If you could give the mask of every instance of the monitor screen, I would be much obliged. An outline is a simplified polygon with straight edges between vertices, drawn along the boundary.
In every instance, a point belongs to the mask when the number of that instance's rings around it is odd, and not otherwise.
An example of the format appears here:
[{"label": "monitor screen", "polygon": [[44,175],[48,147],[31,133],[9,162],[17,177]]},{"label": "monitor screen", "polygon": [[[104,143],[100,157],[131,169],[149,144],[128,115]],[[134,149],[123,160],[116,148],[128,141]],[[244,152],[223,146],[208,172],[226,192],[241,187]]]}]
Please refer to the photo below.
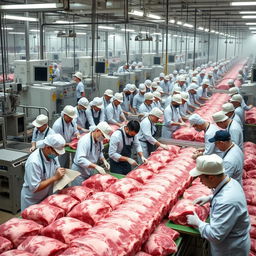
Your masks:
[{"label": "monitor screen", "polygon": [[168,58],[168,62],[170,63],[174,63],[175,61],[175,56],[173,55],[169,55]]},{"label": "monitor screen", "polygon": [[105,73],[105,62],[96,62],[95,65],[95,73]]},{"label": "monitor screen", "polygon": [[160,65],[161,63],[161,57],[154,57],[154,63],[152,64],[156,65]]},{"label": "monitor screen", "polygon": [[47,82],[48,80],[48,67],[35,67],[34,70],[34,75],[35,73],[34,80],[35,82],[39,82],[43,81]]},{"label": "monitor screen", "polygon": [[192,59],[193,58],[192,53],[188,53],[188,59]]},{"label": "monitor screen", "polygon": [[53,57],[54,60],[58,60],[59,58],[58,54],[54,54]]}]

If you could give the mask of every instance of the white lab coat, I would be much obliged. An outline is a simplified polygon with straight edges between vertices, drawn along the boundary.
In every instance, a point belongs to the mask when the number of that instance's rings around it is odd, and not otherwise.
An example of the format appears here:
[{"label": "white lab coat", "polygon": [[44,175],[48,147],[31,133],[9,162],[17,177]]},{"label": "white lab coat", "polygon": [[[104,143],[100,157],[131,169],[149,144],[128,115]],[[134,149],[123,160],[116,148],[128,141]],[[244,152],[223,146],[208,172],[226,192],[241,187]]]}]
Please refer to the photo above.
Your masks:
[{"label": "white lab coat", "polygon": [[212,124],[210,124],[208,128],[205,132],[204,139],[205,137],[205,149],[203,154],[205,155],[218,154],[220,156],[222,155],[220,151],[216,148],[215,143],[208,142],[210,141],[208,140],[212,138],[216,135],[215,134],[219,129],[216,125]]},{"label": "white lab coat", "polygon": [[155,100],[152,104],[152,108],[155,108],[156,107],[163,111],[163,108],[161,104],[161,101],[157,101],[157,103]]},{"label": "white lab coat", "polygon": [[132,101],[132,94],[128,95],[127,96],[124,92],[123,94],[123,103],[121,105],[121,109],[122,107],[123,111],[128,112],[130,112],[130,108]]},{"label": "white lab coat", "polygon": [[82,93],[84,93],[85,89],[84,90],[84,85],[81,81],[77,84],[76,89],[76,95],[77,99],[80,99],[82,97]]},{"label": "white lab coat", "polygon": [[58,68],[54,69],[53,70],[53,77],[54,75],[53,80],[54,82],[59,81],[60,81],[60,69]]},{"label": "white lab coat", "polygon": [[208,98],[207,92],[208,94],[208,89],[207,88],[203,88],[201,85],[197,90],[196,97],[198,101],[200,98],[201,97]]},{"label": "white lab coat", "polygon": [[106,100],[103,95],[102,99],[104,106],[104,115],[106,115],[106,109],[108,105],[112,102],[112,99],[111,99],[108,101],[106,101]]},{"label": "white lab coat", "polygon": [[243,132],[241,126],[234,120],[232,120],[232,122],[230,124],[226,129],[230,134],[231,135],[231,139],[235,144],[239,146],[242,151],[243,151]]},{"label": "white lab coat", "polygon": [[138,112],[142,114],[144,114],[148,113],[152,110],[153,106],[153,104],[148,105],[144,103],[140,105]]},{"label": "white lab coat", "polygon": [[188,104],[186,101],[185,103],[180,105],[179,108],[181,117],[187,117],[188,115],[187,110],[188,112]]},{"label": "white lab coat", "polygon": [[36,147],[38,147],[42,142],[45,138],[47,136],[52,134],[56,134],[55,133],[53,129],[49,127],[45,129],[45,131],[41,133],[36,126],[33,130],[32,141],[32,142],[36,142]]},{"label": "white lab coat", "polygon": [[122,65],[120,68],[119,66],[117,73],[121,73],[128,72],[130,71],[126,70]]},{"label": "white lab coat", "polygon": [[172,100],[172,95],[169,95],[165,100],[165,108],[169,106],[171,104]]},{"label": "white lab coat", "polygon": [[244,122],[244,109],[240,106],[235,109],[235,114],[240,118],[242,125]]},{"label": "white lab coat", "polygon": [[239,123],[239,124],[243,130],[243,124],[240,118],[237,114],[234,113],[233,116],[229,117],[234,120],[238,123]]},{"label": "white lab coat", "polygon": [[88,107],[86,110],[86,113],[88,120],[90,126],[96,126],[95,121],[94,123],[94,118],[92,117],[98,118],[99,116],[99,122],[105,121],[105,118],[104,109],[99,110],[101,111],[96,111],[92,108]]},{"label": "white lab coat", "polygon": [[[115,106],[114,103],[112,103],[108,105],[106,109],[106,121],[110,124],[115,124],[123,122],[124,119],[125,121],[125,117],[123,111],[121,107],[121,105]],[[122,119],[123,117],[123,121]]]},{"label": "white lab coat", "polygon": [[[76,124],[83,128],[87,128],[85,126],[87,121],[88,121],[86,114],[86,110],[78,110],[76,106],[75,111],[77,115],[77,117],[74,121],[76,122]],[[81,130],[78,131],[81,133],[83,133],[83,131]]]},{"label": "white lab coat", "polygon": [[169,94],[171,94],[173,89],[173,83],[168,81],[168,82],[165,83],[163,79],[160,83],[161,88],[163,89],[164,93]]},{"label": "white lab coat", "polygon": [[142,93],[138,93],[134,96],[133,101],[133,108],[137,110],[138,111],[140,106],[144,101],[144,95],[140,94]]}]

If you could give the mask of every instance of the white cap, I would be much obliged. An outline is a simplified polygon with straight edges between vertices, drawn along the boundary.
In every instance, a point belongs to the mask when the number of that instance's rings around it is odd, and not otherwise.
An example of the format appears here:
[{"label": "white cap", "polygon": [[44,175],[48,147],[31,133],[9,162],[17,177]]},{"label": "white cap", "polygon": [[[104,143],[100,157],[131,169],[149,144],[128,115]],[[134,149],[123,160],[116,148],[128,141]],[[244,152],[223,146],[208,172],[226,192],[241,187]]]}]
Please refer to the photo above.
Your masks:
[{"label": "white cap", "polygon": [[78,104],[86,108],[88,107],[89,103],[88,99],[84,97],[83,97],[79,99]]},{"label": "white cap", "polygon": [[208,79],[204,79],[202,83],[202,85],[206,85],[210,86],[210,81]]},{"label": "white cap", "polygon": [[127,84],[123,90],[124,91],[128,91],[133,92],[134,90],[134,89],[131,84]]},{"label": "white cap", "polygon": [[152,82],[151,87],[153,88],[157,88],[158,86],[159,85],[155,82]]},{"label": "white cap", "polygon": [[229,85],[233,85],[234,84],[234,80],[233,79],[229,79],[227,83]]},{"label": "white cap", "polygon": [[109,140],[110,136],[111,135],[113,131],[112,129],[107,122],[103,121],[104,122],[101,122],[96,126],[98,130],[99,129],[102,132],[105,138]]},{"label": "white cap", "polygon": [[206,70],[204,69],[202,70],[201,70],[200,74],[205,74],[206,72]]},{"label": "white cap", "polygon": [[231,96],[235,94],[239,93],[239,89],[237,87],[233,87],[229,89],[229,95]]},{"label": "white cap", "polygon": [[157,91],[154,91],[153,94],[154,97],[160,99],[161,99],[161,93]]},{"label": "white cap", "polygon": [[242,79],[242,75],[240,74],[238,74],[237,79]]},{"label": "white cap", "polygon": [[75,77],[76,77],[81,80],[83,79],[83,74],[81,72],[77,72],[72,76]]},{"label": "white cap", "polygon": [[165,76],[164,79],[165,80],[169,81],[170,80],[169,76]]},{"label": "white cap", "polygon": [[178,103],[178,104],[182,104],[182,98],[180,94],[174,94],[172,97],[172,101]]},{"label": "white cap", "polygon": [[152,81],[148,79],[143,83],[149,88],[150,88],[152,83]]},{"label": "white cap", "polygon": [[103,102],[101,98],[97,97],[96,97],[92,100],[94,101],[91,101],[90,105],[92,106],[96,106],[98,108],[102,109],[103,107]]},{"label": "white cap", "polygon": [[232,103],[226,103],[222,105],[222,111],[226,114],[230,112],[233,112],[235,109]]},{"label": "white cap", "polygon": [[46,124],[48,123],[48,117],[46,115],[40,114],[42,115],[38,115],[36,119],[32,122],[33,126],[37,127],[37,128],[41,127]]},{"label": "white cap", "polygon": [[141,83],[140,85],[139,83],[139,91],[144,92],[146,92],[146,88],[145,84]]},{"label": "white cap", "polygon": [[173,90],[173,92],[177,92],[180,93],[181,91],[181,87],[179,86],[175,86]]},{"label": "white cap", "polygon": [[179,72],[179,74],[184,74],[185,71],[182,69],[180,69]]},{"label": "white cap", "polygon": [[48,135],[38,147],[41,148],[45,147],[46,145],[52,147],[58,154],[59,155],[63,155],[65,152],[65,143],[66,145],[65,139],[61,136],[63,135],[57,134],[50,134],[52,135]]},{"label": "white cap", "polygon": [[114,98],[113,96],[113,100],[116,100],[121,103],[123,102],[123,94],[121,93],[115,93]]},{"label": "white cap", "polygon": [[163,89],[161,88],[163,87],[158,86],[156,90],[157,91],[161,93],[164,93]]},{"label": "white cap", "polygon": [[137,88],[135,84],[131,84],[131,91],[133,92],[137,90]]},{"label": "white cap", "polygon": [[159,77],[157,77],[153,79],[153,82],[157,82],[156,83],[160,82],[160,81]]},{"label": "white cap", "polygon": [[155,107],[150,111],[149,115],[153,115],[159,118],[161,118],[163,114],[163,110],[162,112],[159,108]]},{"label": "white cap", "polygon": [[181,75],[178,80],[182,82],[185,82],[186,80],[185,76],[183,75]]},{"label": "white cap", "polygon": [[196,77],[192,77],[192,82],[198,83],[198,78]]},{"label": "white cap", "polygon": [[132,66],[136,66],[138,64],[134,61],[131,65]]},{"label": "white cap", "polygon": [[220,112],[216,112],[216,113],[212,115],[212,117],[215,123],[220,122],[226,121],[228,118],[223,111],[218,111]]},{"label": "white cap", "polygon": [[236,94],[232,96],[230,100],[230,102],[237,102],[242,103],[243,99],[241,95],[240,94]]},{"label": "white cap", "polygon": [[189,96],[187,92],[181,92],[180,94],[183,100],[188,101],[188,98]]},{"label": "white cap", "polygon": [[192,114],[189,118],[189,121],[191,125],[196,125],[194,124],[201,125],[205,123],[205,121],[200,115],[196,114]]},{"label": "white cap", "polygon": [[63,115],[65,114],[66,115],[73,119],[77,117],[77,115],[75,111],[75,108],[73,106],[69,105],[68,105],[66,106],[65,106],[61,113]]},{"label": "white cap", "polygon": [[144,98],[146,100],[154,100],[154,96],[153,93],[149,92],[147,93],[145,93]]},{"label": "white cap", "polygon": [[176,71],[175,69],[173,72],[174,75],[177,75],[178,73],[177,69]]},{"label": "white cap", "polygon": [[142,62],[138,62],[138,66],[143,66],[143,63]]},{"label": "white cap", "polygon": [[195,69],[192,74],[195,75],[199,74],[198,73],[197,69],[196,71]]},{"label": "white cap", "polygon": [[169,74],[170,81],[173,77],[173,74]]},{"label": "white cap", "polygon": [[214,70],[217,71],[218,69],[218,67],[214,67]]},{"label": "white cap", "polygon": [[159,77],[162,78],[166,77],[165,76],[165,74],[164,73],[160,73]]},{"label": "white cap", "polygon": [[106,91],[105,89],[104,95],[106,95],[112,98],[113,96],[113,91],[111,89],[107,89]]},{"label": "white cap", "polygon": [[208,76],[213,76],[213,72],[211,71],[209,71],[208,74]]},{"label": "white cap", "polygon": [[199,176],[203,174],[208,175],[218,175],[222,173],[224,173],[223,163],[223,159],[217,155],[215,154],[211,154],[213,155],[207,155],[199,156],[196,161],[196,167],[190,171],[190,175],[193,177],[195,177]]},{"label": "white cap", "polygon": [[192,83],[188,86],[187,91],[194,90],[196,91],[198,89],[198,85],[194,83]]}]

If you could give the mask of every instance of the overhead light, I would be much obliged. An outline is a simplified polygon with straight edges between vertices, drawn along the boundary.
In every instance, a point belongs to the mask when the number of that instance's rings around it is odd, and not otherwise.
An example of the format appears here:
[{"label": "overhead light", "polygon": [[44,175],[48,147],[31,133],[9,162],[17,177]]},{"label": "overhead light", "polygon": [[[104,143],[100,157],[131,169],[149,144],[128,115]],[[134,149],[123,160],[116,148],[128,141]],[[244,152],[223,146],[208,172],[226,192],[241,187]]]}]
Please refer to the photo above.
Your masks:
[{"label": "overhead light", "polygon": [[157,19],[159,20],[152,20],[152,22],[162,23],[166,21],[167,20],[161,19]]},{"label": "overhead light", "polygon": [[209,32],[214,33],[215,33],[215,30],[212,30]]},{"label": "overhead light", "polygon": [[10,15],[4,15],[4,19],[14,20],[25,21],[38,21],[38,19],[36,18],[22,16]]},{"label": "overhead light", "polygon": [[203,31],[205,29],[203,27],[199,26],[198,29],[199,30]]},{"label": "overhead light", "polygon": [[63,8],[63,4],[57,3],[47,3],[43,4],[24,4],[6,5],[2,5],[0,6],[0,10],[29,10],[34,9],[32,10],[45,9],[58,9]]},{"label": "overhead light", "polygon": [[241,11],[238,13],[243,14],[256,14],[256,11]]},{"label": "overhead light", "polygon": [[114,30],[115,28],[116,27],[103,26],[98,26],[99,29]]},{"label": "overhead light", "polygon": [[153,35],[162,35],[162,34],[158,32],[154,32],[156,33],[153,33]]},{"label": "overhead light", "polygon": [[25,33],[23,32],[8,32],[8,34],[13,34],[16,35],[14,34],[19,35],[25,35]]},{"label": "overhead light", "polygon": [[107,36],[112,37],[117,36],[114,34],[111,34]]},{"label": "overhead light", "polygon": [[219,34],[218,30],[217,32],[216,30],[215,34]]},{"label": "overhead light", "polygon": [[139,33],[144,34],[148,34],[149,32],[144,31],[140,31]]},{"label": "overhead light", "polygon": [[151,13],[147,13],[149,14],[145,15],[149,18],[156,19],[158,20],[161,19],[161,16],[156,15]]},{"label": "overhead light", "polygon": [[76,35],[86,35],[87,33],[80,32],[76,32]]},{"label": "overhead light", "polygon": [[249,27],[249,30],[256,30],[256,27]]},{"label": "overhead light", "polygon": [[248,2],[231,2],[230,5],[233,6],[255,6],[256,4],[256,2],[255,1],[252,1]]},{"label": "overhead light", "polygon": [[74,26],[81,27],[88,27],[88,25],[86,24],[74,24]]},{"label": "overhead light", "polygon": [[120,30],[122,31],[131,32],[135,32],[135,30],[133,29],[126,29],[126,31],[123,27],[123,29]]},{"label": "overhead light", "polygon": [[220,35],[224,35],[225,34],[221,32]]},{"label": "overhead light", "polygon": [[180,21],[177,21],[178,26],[179,25],[180,25],[184,24]]},{"label": "overhead light", "polygon": [[30,32],[40,32],[40,30],[35,29],[31,29]]},{"label": "overhead light", "polygon": [[176,22],[174,21],[176,20],[173,19],[169,20],[169,22],[170,23],[174,24]]},{"label": "overhead light", "polygon": [[207,28],[203,30],[206,32],[209,32],[209,29]]},{"label": "overhead light", "polygon": [[55,23],[60,24],[64,24],[68,23],[72,24],[75,22],[62,20],[58,20],[56,21],[55,22]]},{"label": "overhead light", "polygon": [[129,12],[129,14],[142,17],[144,14],[144,12],[142,11],[135,10],[131,10],[131,12]]},{"label": "overhead light", "polygon": [[[243,19],[256,19],[256,15],[249,15],[247,16],[242,16]],[[256,2],[256,1],[255,0],[255,2]]]},{"label": "overhead light", "polygon": [[9,27],[3,27],[4,30],[13,30],[13,28]]},{"label": "overhead light", "polygon": [[173,37],[177,37],[179,36],[175,34],[174,36],[173,34]]},{"label": "overhead light", "polygon": [[256,25],[256,23],[246,23],[246,25]]},{"label": "overhead light", "polygon": [[194,26],[192,24],[184,23],[183,25],[184,27],[193,28]]}]

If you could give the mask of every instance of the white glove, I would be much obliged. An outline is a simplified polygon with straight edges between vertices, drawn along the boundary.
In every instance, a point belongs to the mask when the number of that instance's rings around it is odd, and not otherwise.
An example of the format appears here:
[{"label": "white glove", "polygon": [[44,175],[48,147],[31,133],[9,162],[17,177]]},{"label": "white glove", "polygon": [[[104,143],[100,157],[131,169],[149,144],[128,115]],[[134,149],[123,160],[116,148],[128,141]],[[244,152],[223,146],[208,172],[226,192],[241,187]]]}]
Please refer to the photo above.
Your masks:
[{"label": "white glove", "polygon": [[107,159],[103,159],[103,163],[107,170],[110,170],[110,164],[105,160]]},{"label": "white glove", "polygon": [[32,152],[36,150],[36,147],[34,146],[32,146],[29,151]]},{"label": "white glove", "polygon": [[128,158],[127,161],[130,165],[135,166],[139,164],[134,160],[130,158]]},{"label": "white glove", "polygon": [[187,223],[190,225],[198,227],[201,221],[196,213],[194,211],[194,215],[187,215]]},{"label": "white glove", "polygon": [[142,155],[141,159],[143,163],[147,163],[147,159],[143,156]]},{"label": "white glove", "polygon": [[168,146],[169,145],[163,144],[162,143],[158,146],[160,147],[164,149],[164,150],[168,150],[169,149]]},{"label": "white glove", "polygon": [[196,204],[203,205],[207,203],[211,200],[212,196],[204,196],[200,197],[194,200],[193,203],[194,204]]},{"label": "white glove", "polygon": [[100,174],[106,174],[105,170],[103,170],[105,169],[99,166],[97,164],[95,168]]}]

